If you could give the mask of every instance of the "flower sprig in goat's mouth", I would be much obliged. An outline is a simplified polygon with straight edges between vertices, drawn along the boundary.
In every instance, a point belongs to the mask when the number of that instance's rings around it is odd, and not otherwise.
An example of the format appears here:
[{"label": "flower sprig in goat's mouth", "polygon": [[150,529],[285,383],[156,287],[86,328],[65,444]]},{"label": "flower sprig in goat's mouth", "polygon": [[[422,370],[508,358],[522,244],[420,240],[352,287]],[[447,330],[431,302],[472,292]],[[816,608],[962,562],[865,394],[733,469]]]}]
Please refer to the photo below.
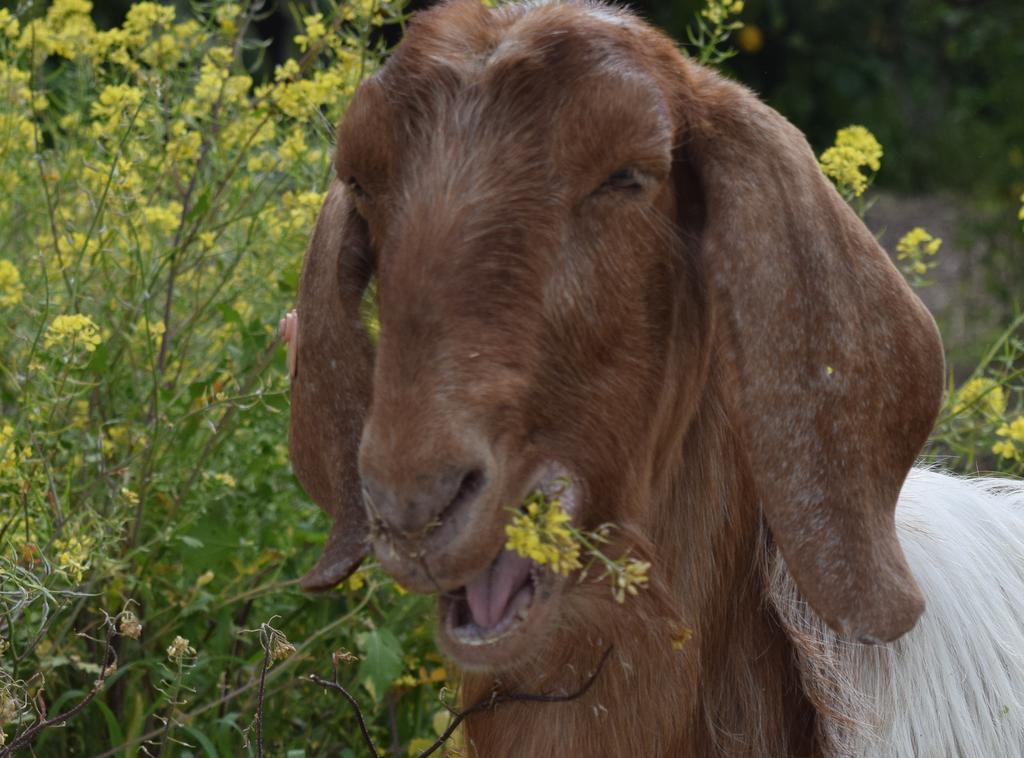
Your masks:
[{"label": "flower sprig in goat's mouth", "polygon": [[[572,483],[562,478],[552,493],[548,494],[541,488],[534,489],[514,512],[512,521],[506,528],[506,548],[549,568],[554,573],[567,576],[573,571],[582,568],[580,579],[584,579],[595,564],[603,570],[599,580],[610,579],[614,598],[621,604],[627,595],[636,595],[638,590],[647,586],[650,563],[631,557],[628,553],[617,559],[609,558],[598,546],[609,542],[610,524],[605,524],[592,531],[581,530],[573,526],[570,516],[562,506],[561,495]],[[585,568],[579,559],[583,553],[590,559]]]}]

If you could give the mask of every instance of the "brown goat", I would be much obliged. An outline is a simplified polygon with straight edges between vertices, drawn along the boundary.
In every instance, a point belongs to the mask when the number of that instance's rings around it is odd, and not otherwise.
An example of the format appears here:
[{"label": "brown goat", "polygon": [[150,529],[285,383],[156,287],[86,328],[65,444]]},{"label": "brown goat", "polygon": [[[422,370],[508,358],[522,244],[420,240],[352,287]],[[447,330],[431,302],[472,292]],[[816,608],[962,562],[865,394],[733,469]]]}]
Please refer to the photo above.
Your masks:
[{"label": "brown goat", "polygon": [[[838,753],[821,726],[823,704],[802,683],[793,640],[766,595],[777,552],[815,612],[844,639],[868,643],[892,641],[913,627],[925,605],[896,537],[894,511],[900,489],[936,417],[943,389],[943,353],[934,322],[869,232],[826,180],[800,131],[745,89],[683,57],[670,40],[625,12],[577,2],[484,7],[476,0],[458,0],[419,14],[386,66],[360,86],[339,129],[335,173],[304,264],[295,321],[288,322],[295,356],[290,442],[295,474],[335,523],[322,559],[303,581],[308,589],[334,586],[373,548],[385,570],[408,589],[439,594],[439,645],[464,668],[463,697],[468,704],[492,690],[567,692],[577,688],[610,644],[614,652],[592,689],[579,701],[549,705],[513,703],[467,720],[467,741],[478,756],[806,756]],[[571,514],[582,528],[612,523],[623,547],[652,561],[652,587],[620,606],[603,583],[562,578],[503,553],[510,506],[563,472],[572,476]],[[375,275],[382,332],[376,349],[361,326],[360,301]],[[695,633],[679,652],[669,643],[680,622]]]}]

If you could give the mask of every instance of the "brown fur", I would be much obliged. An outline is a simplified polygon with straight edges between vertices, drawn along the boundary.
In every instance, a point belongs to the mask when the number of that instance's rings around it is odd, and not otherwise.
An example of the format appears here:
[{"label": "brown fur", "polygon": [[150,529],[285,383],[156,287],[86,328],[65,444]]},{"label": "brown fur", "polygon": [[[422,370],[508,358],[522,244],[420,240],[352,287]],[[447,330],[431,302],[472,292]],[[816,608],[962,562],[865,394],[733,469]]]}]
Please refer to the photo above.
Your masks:
[{"label": "brown fur", "polygon": [[[584,492],[583,526],[613,522],[652,563],[653,588],[621,607],[594,581],[562,586],[549,616],[523,644],[524,654],[464,677],[467,703],[492,689],[569,692],[587,675],[608,643],[616,650],[592,691],[576,703],[515,704],[469,719],[466,733],[477,756],[581,756],[664,755],[808,756],[827,753],[793,661],[793,648],[765,601],[766,563],[778,546],[810,605],[841,635],[867,642],[892,640],[911,628],[924,605],[895,537],[893,513],[900,486],[935,418],[943,386],[942,353],[933,322],[868,231],[825,180],[800,132],[746,90],[683,58],[668,39],[621,11],[570,2],[489,10],[470,0],[460,0],[419,15],[389,63],[360,88],[340,128],[335,183],[321,214],[304,269],[298,304],[301,327],[292,400],[291,449],[298,478],[336,522],[325,556],[305,581],[309,587],[331,586],[353,570],[372,540],[385,569],[416,591],[449,591],[471,581],[500,551],[509,512],[538,464],[554,459],[570,467]],[[452,467],[486,471],[484,490],[433,523],[427,493]],[[382,334],[375,356],[359,324],[358,301],[372,273],[378,280]],[[387,483],[388,503],[369,503],[372,539],[368,540],[359,479]],[[639,171],[640,190],[600,189],[605,177],[626,166]],[[668,642],[680,621],[696,634],[679,653]]]}]

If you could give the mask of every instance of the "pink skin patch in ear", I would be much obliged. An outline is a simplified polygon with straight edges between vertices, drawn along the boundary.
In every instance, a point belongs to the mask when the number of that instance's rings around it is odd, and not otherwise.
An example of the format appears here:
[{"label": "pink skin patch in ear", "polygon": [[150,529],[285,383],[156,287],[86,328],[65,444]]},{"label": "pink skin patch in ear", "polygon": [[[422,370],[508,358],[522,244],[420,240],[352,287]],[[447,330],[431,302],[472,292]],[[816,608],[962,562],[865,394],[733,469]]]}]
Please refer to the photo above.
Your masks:
[{"label": "pink skin patch in ear", "polygon": [[296,375],[298,342],[298,316],[297,311],[291,310],[279,321],[278,330],[279,334],[287,344],[287,366],[289,378],[294,379]]}]

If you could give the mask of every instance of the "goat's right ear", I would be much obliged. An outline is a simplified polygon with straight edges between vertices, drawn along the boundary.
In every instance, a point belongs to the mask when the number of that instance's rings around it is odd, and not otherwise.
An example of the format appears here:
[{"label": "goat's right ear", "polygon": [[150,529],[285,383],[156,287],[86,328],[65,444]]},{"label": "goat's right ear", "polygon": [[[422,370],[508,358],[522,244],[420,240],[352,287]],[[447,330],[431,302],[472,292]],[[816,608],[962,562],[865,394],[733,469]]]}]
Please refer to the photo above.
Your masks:
[{"label": "goat's right ear", "polygon": [[295,374],[292,380],[289,449],[294,471],[305,490],[332,520],[332,527],[321,558],[300,582],[306,590],[329,589],[351,574],[368,552],[367,524],[357,463],[359,442],[371,394],[373,347],[360,319],[360,303],[373,269],[366,225],[356,212],[348,189],[337,179],[331,185],[321,209],[302,269],[297,306],[298,321]]},{"label": "goat's right ear", "polygon": [[680,130],[675,172],[684,180],[679,191],[684,226],[689,215],[708,279],[715,349],[729,368],[733,417],[741,435],[761,508],[789,569],[809,604],[841,635],[863,641],[890,641],[911,629],[923,609],[923,599],[897,539],[894,514],[901,487],[936,419],[944,387],[943,351],[934,322],[869,231],[823,175],[802,133],[745,89],[682,60],[682,85],[677,89]]}]

